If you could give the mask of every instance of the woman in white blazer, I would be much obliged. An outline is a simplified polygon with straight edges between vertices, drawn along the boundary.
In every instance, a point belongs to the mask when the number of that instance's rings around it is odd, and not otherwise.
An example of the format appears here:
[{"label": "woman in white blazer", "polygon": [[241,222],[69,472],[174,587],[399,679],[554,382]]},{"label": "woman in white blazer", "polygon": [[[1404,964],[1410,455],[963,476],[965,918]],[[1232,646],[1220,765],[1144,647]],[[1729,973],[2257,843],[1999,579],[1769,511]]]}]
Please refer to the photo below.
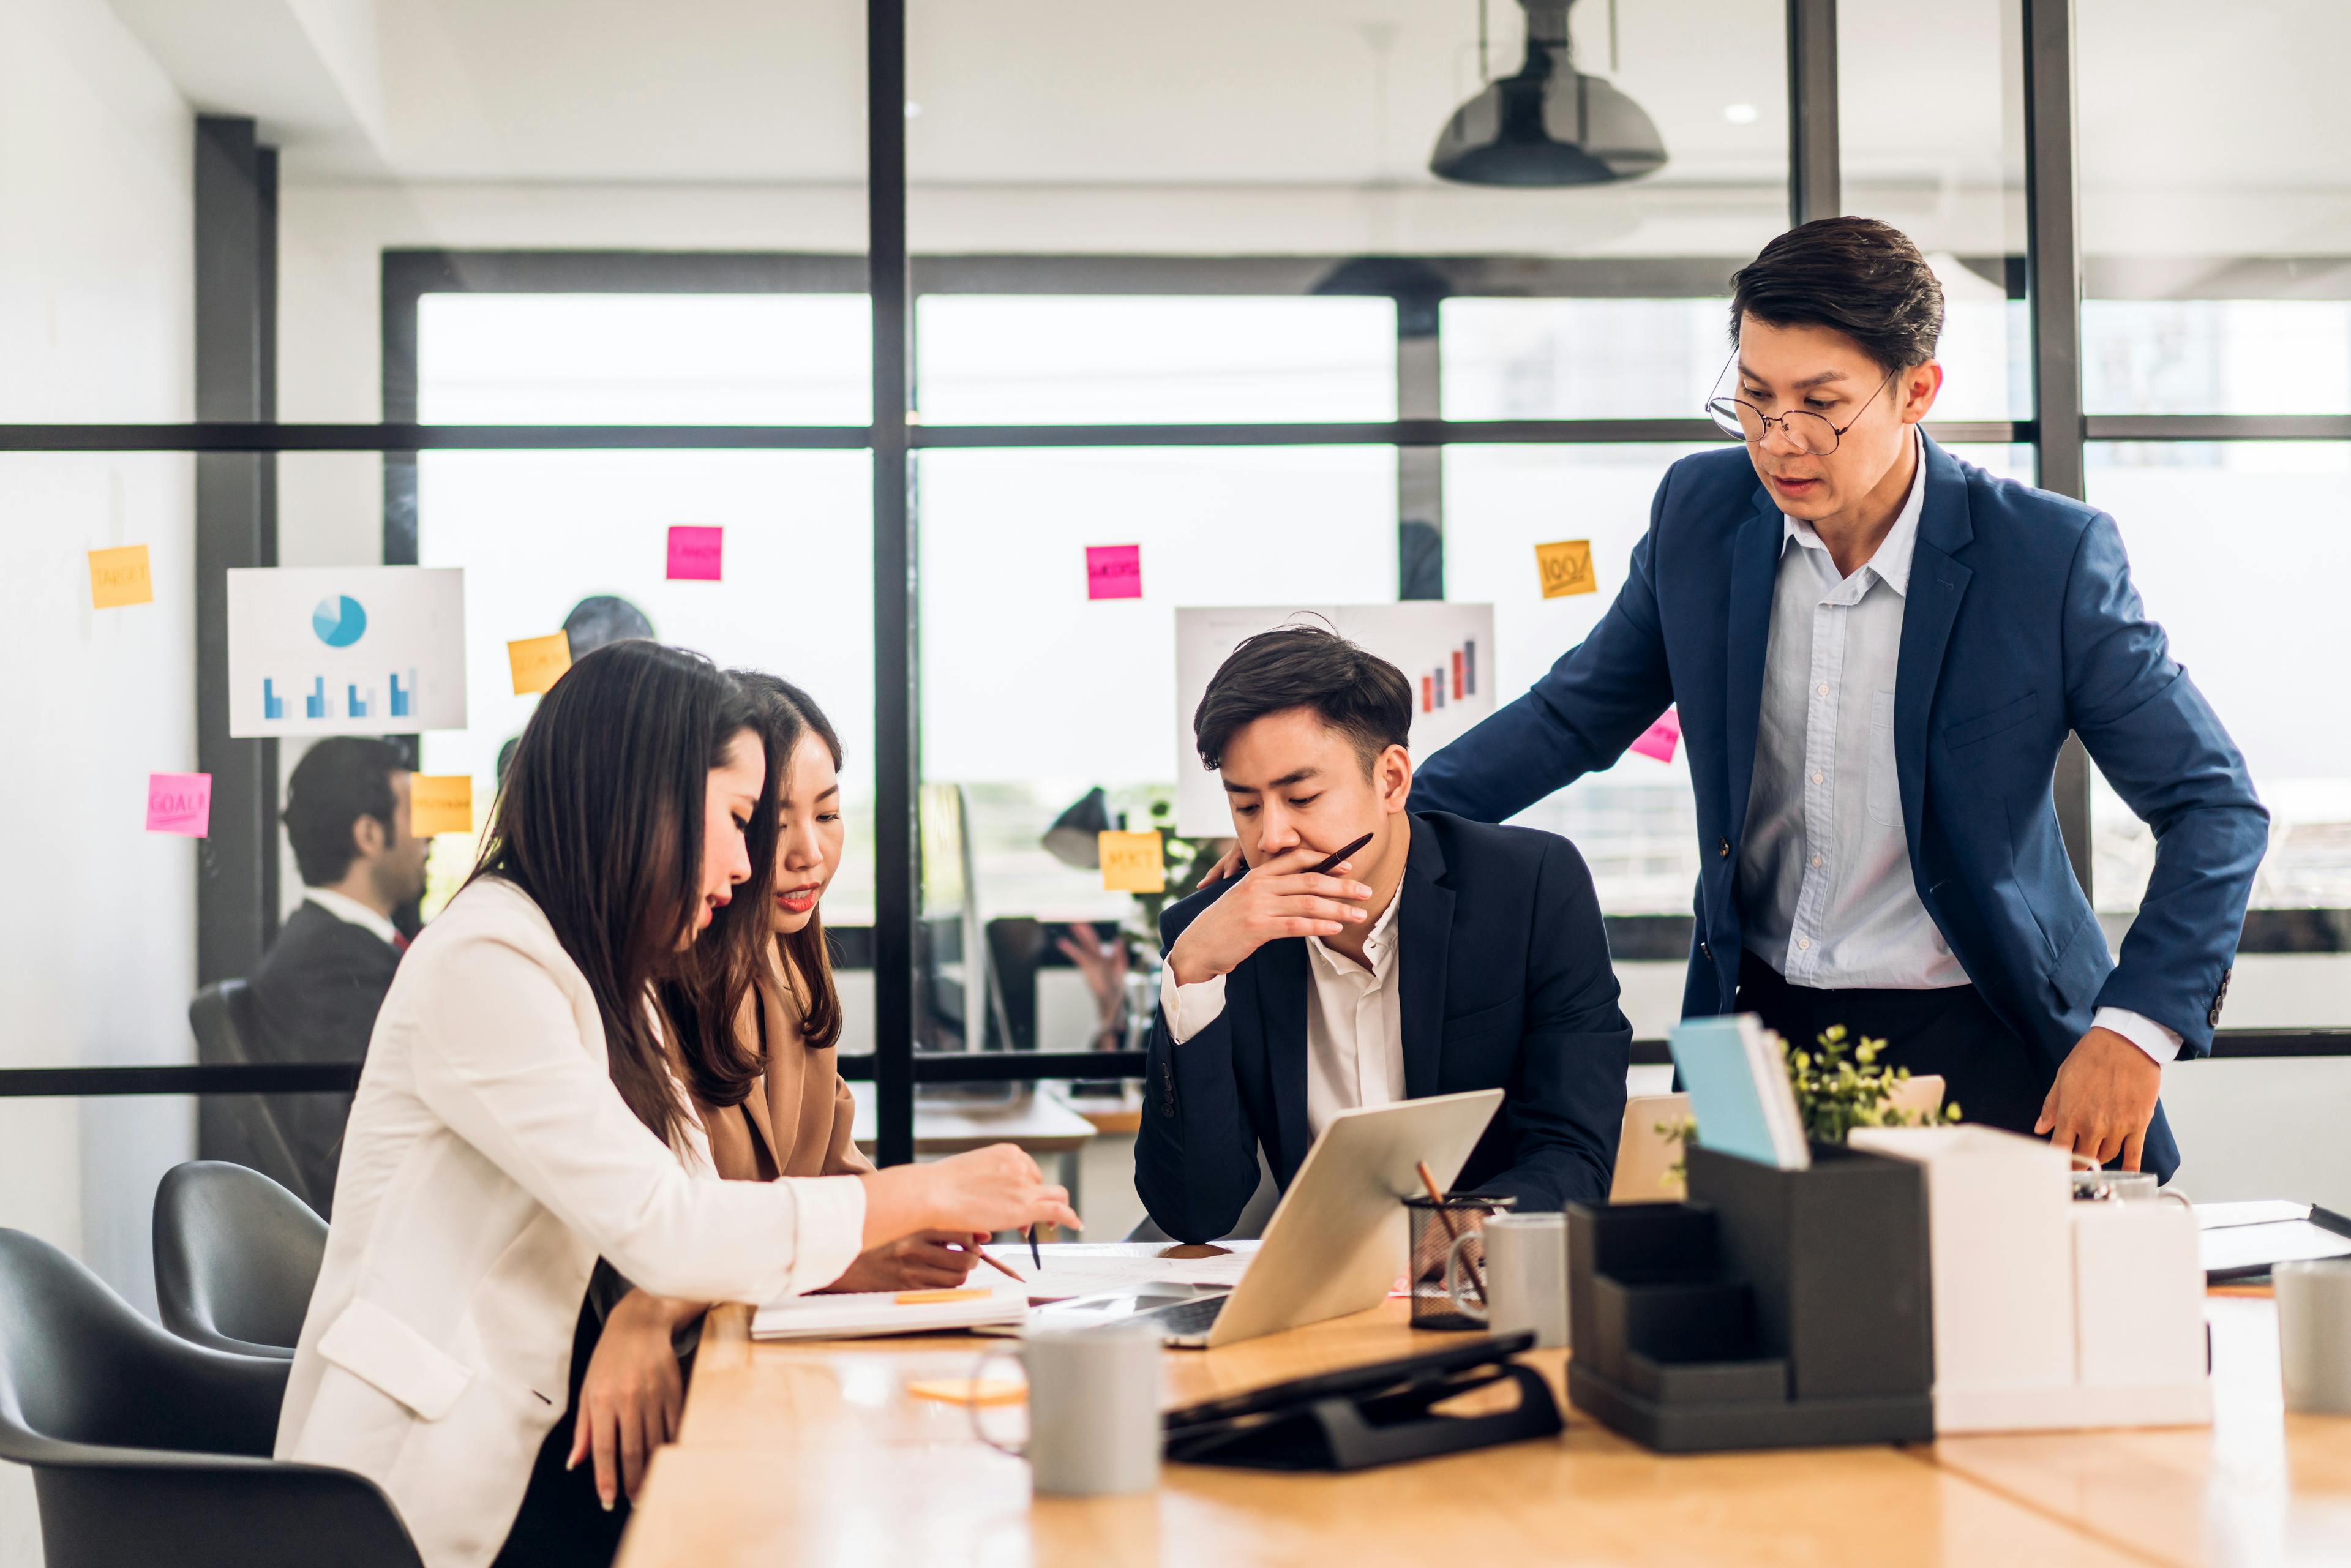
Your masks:
[{"label": "woman in white blazer", "polygon": [[595,1318],[581,1304],[599,1255],[647,1291],[701,1301],[760,1301],[828,1283],[864,1249],[925,1228],[987,1232],[1040,1222],[1076,1223],[1064,1193],[1013,1147],[860,1175],[751,1183],[708,1180],[708,1147],[666,1061],[651,988],[673,977],[730,1022],[765,957],[778,781],[744,691],[703,658],[637,641],[588,654],[548,693],[522,736],[472,878],[405,956],[379,1015],[344,1139],[334,1223],[289,1379],[276,1450],[279,1458],[349,1469],[375,1479],[397,1506],[428,1568],[480,1568],[500,1554],[547,1435],[565,1411]]}]

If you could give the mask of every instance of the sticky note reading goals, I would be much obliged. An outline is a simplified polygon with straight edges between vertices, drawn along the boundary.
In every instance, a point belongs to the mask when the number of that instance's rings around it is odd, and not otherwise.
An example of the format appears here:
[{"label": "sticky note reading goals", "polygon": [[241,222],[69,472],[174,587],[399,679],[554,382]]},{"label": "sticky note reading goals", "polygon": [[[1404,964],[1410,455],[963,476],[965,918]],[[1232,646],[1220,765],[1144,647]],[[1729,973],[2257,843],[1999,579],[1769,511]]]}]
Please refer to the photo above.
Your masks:
[{"label": "sticky note reading goals", "polygon": [[153,598],[148,546],[141,544],[88,552],[93,607],[100,610],[152,602]]},{"label": "sticky note reading goals", "polygon": [[1597,587],[1589,541],[1576,540],[1535,545],[1542,597],[1546,599],[1596,592]]},{"label": "sticky note reading goals", "polygon": [[1086,553],[1089,600],[1141,599],[1139,545],[1087,547]]},{"label": "sticky note reading goals", "polygon": [[1630,750],[1665,763],[1671,763],[1681,733],[1677,707],[1669,707],[1643,735],[1632,743]]},{"label": "sticky note reading goals", "polygon": [[155,773],[150,775],[146,819],[146,831],[198,838],[208,837],[209,810],[213,782],[209,773]]},{"label": "sticky note reading goals", "polygon": [[1165,890],[1165,865],[1160,835],[1155,831],[1102,831],[1098,835],[1098,849],[1104,890],[1134,893],[1160,893]]},{"label": "sticky note reading goals", "polygon": [[544,694],[570,667],[571,660],[568,632],[559,631],[550,635],[508,642],[514,694],[517,695]]},{"label": "sticky note reading goals", "polygon": [[720,526],[672,526],[667,532],[667,579],[674,580],[720,580],[724,528]]},{"label": "sticky note reading goals", "polygon": [[463,833],[474,831],[471,775],[434,776],[412,774],[410,790],[410,831],[422,838],[443,833]]}]

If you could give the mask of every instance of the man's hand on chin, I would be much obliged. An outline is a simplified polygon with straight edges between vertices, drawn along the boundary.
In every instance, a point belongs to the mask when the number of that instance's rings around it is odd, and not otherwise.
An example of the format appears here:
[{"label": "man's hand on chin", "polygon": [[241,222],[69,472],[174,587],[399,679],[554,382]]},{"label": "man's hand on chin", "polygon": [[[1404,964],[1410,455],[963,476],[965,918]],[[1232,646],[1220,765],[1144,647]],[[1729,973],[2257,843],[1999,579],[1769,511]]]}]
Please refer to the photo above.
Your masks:
[{"label": "man's hand on chin", "polygon": [[2161,1082],[2161,1068],[2147,1053],[2121,1034],[2095,1027],[2077,1042],[2061,1067],[2035,1125],[2035,1133],[2049,1134],[2054,1147],[2074,1151],[2105,1165],[2119,1153],[2123,1170],[2138,1171],[2146,1132],[2156,1108]]}]

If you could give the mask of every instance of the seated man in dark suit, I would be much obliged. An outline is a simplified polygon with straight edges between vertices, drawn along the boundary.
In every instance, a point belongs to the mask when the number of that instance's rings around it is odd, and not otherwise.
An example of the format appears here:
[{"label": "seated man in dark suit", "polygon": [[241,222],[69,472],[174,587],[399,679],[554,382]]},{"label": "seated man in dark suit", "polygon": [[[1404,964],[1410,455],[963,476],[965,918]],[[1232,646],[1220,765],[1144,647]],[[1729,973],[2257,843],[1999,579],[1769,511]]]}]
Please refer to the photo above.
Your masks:
[{"label": "seated man in dark suit", "polygon": [[[406,941],[392,921],[394,910],[422,894],[432,839],[410,832],[410,773],[396,748],[381,740],[337,737],[318,741],[294,768],[283,818],[307,893],[248,979],[245,1007],[235,1020],[252,1061],[266,1062],[358,1062],[364,1058],[374,1021]],[[311,1094],[265,1096],[258,1103],[281,1136],[260,1142],[286,1152],[270,1154],[264,1170],[329,1215],[350,1094]],[[295,1166],[292,1181],[280,1168],[289,1153]]]},{"label": "seated man in dark suit", "polygon": [[[1136,1151],[1136,1187],[1155,1222],[1176,1239],[1196,1243],[1227,1234],[1259,1184],[1259,1147],[1285,1190],[1320,1130],[1342,1109],[1496,1087],[1509,1095],[1454,1188],[1514,1195],[1522,1209],[1557,1209],[1570,1200],[1605,1201],[1623,1111],[1630,1040],[1592,882],[1574,848],[1552,834],[1409,811],[1411,688],[1398,669],[1325,630],[1290,626],[1244,642],[1212,679],[1194,720],[1198,754],[1222,776],[1247,870],[1168,907],[1160,923],[1166,956]],[[1372,841],[1327,875],[1310,869],[1368,832]]]}]

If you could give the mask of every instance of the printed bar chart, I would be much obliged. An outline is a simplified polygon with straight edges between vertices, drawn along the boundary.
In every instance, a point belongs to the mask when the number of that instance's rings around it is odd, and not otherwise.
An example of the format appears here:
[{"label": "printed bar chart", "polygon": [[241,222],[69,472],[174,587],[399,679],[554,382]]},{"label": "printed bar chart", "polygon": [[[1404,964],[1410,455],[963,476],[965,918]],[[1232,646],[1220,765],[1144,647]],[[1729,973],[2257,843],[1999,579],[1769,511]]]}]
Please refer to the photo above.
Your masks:
[{"label": "printed bar chart", "polygon": [[400,673],[389,674],[389,716],[397,718],[413,716],[417,678],[416,671],[412,667],[406,673],[405,685]]},{"label": "printed bar chart", "polygon": [[313,678],[311,693],[305,697],[305,717],[313,720],[324,720],[328,716],[323,675]]},{"label": "printed bar chart", "polygon": [[355,684],[347,685],[347,717],[360,718],[368,716],[372,692],[371,687],[367,697],[362,697],[360,690]]},{"label": "printed bar chart", "polygon": [[285,716],[285,699],[276,694],[273,680],[264,678],[263,686],[264,717],[266,721],[281,721]]},{"label": "printed bar chart", "polygon": [[1421,679],[1421,712],[1425,714],[1446,708],[1448,697],[1456,703],[1475,696],[1478,689],[1476,676],[1476,639],[1466,640],[1449,653],[1449,668],[1441,666]]}]

